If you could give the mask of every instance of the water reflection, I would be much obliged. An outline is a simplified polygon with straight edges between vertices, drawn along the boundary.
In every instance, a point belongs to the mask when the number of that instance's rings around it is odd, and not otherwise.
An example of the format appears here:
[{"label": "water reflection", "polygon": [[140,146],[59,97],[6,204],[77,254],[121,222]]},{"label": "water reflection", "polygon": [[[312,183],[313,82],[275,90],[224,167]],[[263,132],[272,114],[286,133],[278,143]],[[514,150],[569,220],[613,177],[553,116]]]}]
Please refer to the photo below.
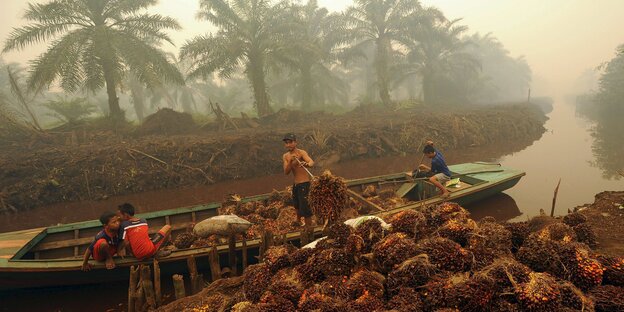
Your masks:
[{"label": "water reflection", "polygon": [[498,194],[478,202],[469,204],[465,208],[469,210],[472,218],[477,221],[487,216],[491,216],[500,222],[508,221],[522,215],[521,211],[513,197],[505,193],[500,193]]},{"label": "water reflection", "polygon": [[624,122],[621,116],[610,116],[596,119],[596,124],[590,133],[594,139],[592,146],[592,150],[596,159],[591,164],[602,170],[604,179],[620,179],[623,177],[617,172],[624,169]]}]

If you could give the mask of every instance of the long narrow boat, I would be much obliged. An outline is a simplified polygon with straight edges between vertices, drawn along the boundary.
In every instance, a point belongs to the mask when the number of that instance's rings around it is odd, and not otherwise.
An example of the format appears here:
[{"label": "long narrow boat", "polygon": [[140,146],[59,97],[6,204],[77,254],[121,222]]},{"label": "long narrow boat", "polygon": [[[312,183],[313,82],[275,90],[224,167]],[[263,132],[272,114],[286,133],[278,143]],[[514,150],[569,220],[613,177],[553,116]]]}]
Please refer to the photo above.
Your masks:
[{"label": "long narrow boat", "polygon": [[[81,272],[82,254],[97,232],[101,230],[101,224],[96,220],[6,233],[0,234],[0,290],[96,283],[126,279],[129,272],[128,267],[141,263],[134,258],[116,259],[117,269],[106,270],[103,264],[92,261],[93,269],[88,272]],[[443,200],[435,191],[435,187],[425,180],[419,180],[416,184],[405,196],[409,199],[391,206],[383,206],[362,196],[362,192],[371,184],[378,189],[405,189],[406,175],[402,173],[350,180],[347,184],[351,198],[370,208],[370,214],[383,215],[406,209],[416,209],[445,201],[452,201],[464,205],[501,192],[514,186],[526,174],[521,171],[502,167],[496,164],[474,162],[449,166],[454,176],[460,179],[460,186],[449,187],[450,197]],[[221,203],[210,204],[152,212],[138,215],[147,220],[153,230],[165,224],[172,225],[174,235],[188,228],[189,224],[217,215]],[[209,270],[207,257],[212,248],[205,247],[174,250],[170,256],[159,259],[162,274],[166,275],[186,272],[186,259],[192,255],[196,258],[200,270]],[[259,254],[260,239],[246,241],[247,258],[252,259]],[[228,265],[228,244],[217,246],[222,267]],[[242,202],[259,201],[269,198],[269,194],[245,197]],[[299,244],[299,231],[286,234],[286,240]],[[242,253],[242,242],[238,242],[236,246],[239,259]],[[316,227],[314,235],[319,236],[321,229]]]}]

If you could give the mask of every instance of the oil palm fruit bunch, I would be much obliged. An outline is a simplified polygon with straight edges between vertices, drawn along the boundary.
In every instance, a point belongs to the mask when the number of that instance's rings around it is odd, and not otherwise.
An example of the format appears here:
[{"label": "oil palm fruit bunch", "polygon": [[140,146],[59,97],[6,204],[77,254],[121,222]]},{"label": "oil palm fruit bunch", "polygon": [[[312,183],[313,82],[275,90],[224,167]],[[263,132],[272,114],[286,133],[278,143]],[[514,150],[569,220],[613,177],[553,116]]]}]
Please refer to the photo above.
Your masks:
[{"label": "oil palm fruit bunch", "polygon": [[296,266],[307,262],[307,261],[315,252],[314,248],[301,248],[294,251],[290,254],[290,262],[292,266]]},{"label": "oil palm fruit bunch", "polygon": [[321,294],[316,292],[308,293],[308,290],[305,290],[302,295],[299,301],[298,306],[298,311],[305,312],[340,312],[344,310],[340,302],[336,300],[329,296]]},{"label": "oil palm fruit bunch", "polygon": [[363,295],[353,301],[348,302],[346,306],[346,311],[353,312],[368,312],[383,311],[385,310],[384,306],[384,302],[379,298],[370,294],[369,291],[365,291]]},{"label": "oil palm fruit bunch", "polygon": [[612,257],[604,255],[601,255],[596,258],[600,261],[604,268],[603,281],[604,284],[619,286],[624,286],[624,257]]},{"label": "oil palm fruit bunch", "polygon": [[604,269],[601,263],[597,260],[590,257],[589,252],[589,247],[581,243],[569,243],[567,244],[562,244],[559,250],[561,259],[563,266],[561,277],[566,278],[582,289],[588,289],[593,287],[602,283],[603,273]]},{"label": "oil palm fruit bunch", "polygon": [[512,247],[511,249],[513,253],[517,252],[524,242],[530,233],[528,225],[528,222],[507,222],[502,225],[511,233],[511,237]]},{"label": "oil palm fruit bunch", "polygon": [[516,283],[525,283],[529,281],[529,274],[532,272],[530,268],[525,265],[518,262],[512,258],[500,258],[495,260],[492,264],[484,268],[481,272],[494,280],[498,286],[503,291],[507,291],[514,286],[511,281],[509,275]]},{"label": "oil palm fruit bunch", "polygon": [[457,307],[462,311],[471,312],[482,311],[484,307],[488,307],[492,302],[496,293],[496,285],[494,280],[482,274],[477,274],[467,278],[461,278],[453,283],[452,287],[449,291],[450,299],[453,305]]},{"label": "oil palm fruit bunch", "polygon": [[351,275],[351,276],[346,282],[346,286],[349,293],[350,298],[354,299],[358,298],[362,296],[367,292],[372,296],[382,299],[384,296],[384,285],[386,278],[381,274],[377,272],[366,269],[360,269]]},{"label": "oil palm fruit bunch", "polygon": [[430,227],[435,229],[447,221],[451,219],[462,218],[468,218],[469,212],[457,204],[452,202],[445,202],[429,208],[425,211],[425,215],[427,222]]},{"label": "oil palm fruit bunch", "polygon": [[282,297],[290,301],[293,305],[297,305],[300,298],[304,290],[302,285],[291,279],[283,279],[279,280],[276,280],[269,285],[266,291]]},{"label": "oil palm fruit bunch", "polygon": [[464,247],[468,244],[468,239],[473,232],[477,230],[477,224],[471,219],[466,218],[464,219],[452,219],[445,222],[438,230],[438,234],[442,237],[444,237],[452,240]]},{"label": "oil palm fruit bunch", "polygon": [[602,285],[594,288],[589,291],[589,295],[593,298],[596,312],[624,311],[624,288],[610,285]]},{"label": "oil palm fruit bunch", "polygon": [[354,266],[354,257],[342,249],[326,249],[312,255],[312,257],[305,264],[310,265],[313,272],[313,277],[318,277],[318,273],[313,271],[321,272],[321,276],[341,275],[339,276],[350,275],[352,267]]},{"label": "oil palm fruit bunch", "polygon": [[374,185],[370,184],[372,185],[367,185],[363,191],[362,192],[362,196],[366,198],[368,198],[373,197],[377,195],[377,191]]},{"label": "oil palm fruit bunch", "polygon": [[511,257],[511,233],[503,226],[494,222],[485,222],[482,220],[479,224],[478,229],[470,237],[468,241],[469,250],[475,255],[475,268],[482,268],[492,263],[496,258],[503,257]]},{"label": "oil palm fruit bunch", "polygon": [[346,244],[348,237],[351,235],[352,229],[351,227],[342,223],[335,223],[326,228],[325,233],[328,239],[332,239],[336,241],[342,245]]},{"label": "oil palm fruit bunch", "polygon": [[408,287],[413,288],[419,287],[426,284],[431,278],[433,276],[438,273],[438,268],[429,262],[429,258],[425,253],[411,258],[403,262],[388,274],[387,283],[386,283],[389,294],[395,294],[402,288]]},{"label": "oil palm fruit bunch", "polygon": [[450,290],[453,286],[452,277],[446,274],[442,274],[434,277],[428,282],[420,288],[420,294],[426,311],[436,311],[445,308],[451,308],[452,306]]},{"label": "oil palm fruit bunch", "polygon": [[399,288],[395,295],[389,300],[386,306],[388,310],[395,310],[400,312],[423,311],[423,305],[422,300],[417,292],[412,288],[407,287]]},{"label": "oil palm fruit bunch", "polygon": [[195,241],[198,237],[192,233],[188,232],[185,232],[178,234],[173,242],[174,246],[179,249],[185,249],[191,247],[191,246]]},{"label": "oil palm fruit bunch", "polygon": [[272,274],[269,268],[266,264],[258,264],[249,266],[244,272],[243,275],[243,292],[246,300],[253,302],[258,302],[265,291],[271,282]]},{"label": "oil palm fruit bunch", "polygon": [[343,178],[332,175],[330,171],[326,170],[322,175],[312,181],[308,197],[311,208],[316,216],[328,224],[332,223],[338,219],[347,202],[347,187]]},{"label": "oil palm fruit bunch", "polygon": [[296,310],[295,305],[289,300],[277,294],[270,292],[266,292],[262,297],[259,302],[256,306],[258,312],[295,312]]},{"label": "oil palm fruit bunch", "polygon": [[465,271],[472,259],[472,257],[468,251],[455,242],[446,238],[437,237],[420,240],[416,247],[416,254],[426,254],[431,264],[435,265],[440,270],[455,272]]},{"label": "oil palm fruit bunch", "polygon": [[392,270],[394,266],[399,264],[415,255],[416,248],[416,244],[413,239],[409,238],[407,234],[403,233],[393,233],[380,240],[373,248],[373,255],[381,267],[384,272],[388,272]]},{"label": "oil palm fruit bunch", "polygon": [[360,224],[355,230],[355,234],[359,236],[364,240],[364,244],[363,253],[367,253],[371,251],[373,246],[378,242],[384,237],[384,230],[382,226],[380,221],[376,219],[369,219]]},{"label": "oil palm fruit bunch", "polygon": [[276,272],[281,269],[290,265],[291,255],[296,249],[293,245],[287,244],[283,244],[285,245],[273,246],[268,248],[264,255],[264,262],[269,268],[272,272]]},{"label": "oil palm fruit bunch", "polygon": [[547,239],[558,242],[566,243],[573,242],[577,241],[576,233],[571,227],[564,223],[559,222],[548,225],[538,232],[539,237],[542,239]]},{"label": "oil palm fruit bunch", "polygon": [[363,239],[359,235],[351,234],[347,239],[347,240],[344,247],[347,252],[357,257],[357,256],[361,254],[365,247],[365,243]]},{"label": "oil palm fruit bunch", "polygon": [[529,282],[518,284],[515,291],[518,301],[523,309],[527,311],[533,311],[537,312],[548,311],[559,311],[561,300],[561,293],[557,282],[549,273],[540,273],[532,272],[529,276]]},{"label": "oil palm fruit bunch", "polygon": [[592,228],[588,223],[582,223],[572,227],[575,233],[578,241],[584,243],[593,248],[597,247],[598,243],[596,234]]},{"label": "oil palm fruit bunch", "polygon": [[569,226],[573,227],[587,222],[587,217],[584,215],[578,212],[572,212],[563,217],[563,222]]},{"label": "oil palm fruit bunch", "polygon": [[386,221],[392,225],[392,232],[402,232],[407,234],[416,239],[421,238],[424,234],[426,223],[426,219],[422,213],[411,209],[409,210],[405,210],[395,214],[389,217]]},{"label": "oil palm fruit bunch", "polygon": [[584,294],[582,291],[569,281],[563,280],[559,282],[559,287],[561,294],[561,302],[562,306],[577,311],[587,311],[589,312],[594,311],[594,304],[592,299]]},{"label": "oil palm fruit bunch", "polygon": [[321,283],[314,286],[316,289],[315,291],[321,294],[329,296],[336,299],[345,300],[349,300],[349,291],[347,285],[346,285],[348,278],[347,276],[328,276]]},{"label": "oil palm fruit bunch", "polygon": [[522,246],[516,254],[516,257],[519,261],[528,266],[532,269],[539,272],[549,272],[558,275],[562,272],[561,260],[559,254],[559,245],[557,242],[544,238],[537,232],[535,233],[531,233]]}]

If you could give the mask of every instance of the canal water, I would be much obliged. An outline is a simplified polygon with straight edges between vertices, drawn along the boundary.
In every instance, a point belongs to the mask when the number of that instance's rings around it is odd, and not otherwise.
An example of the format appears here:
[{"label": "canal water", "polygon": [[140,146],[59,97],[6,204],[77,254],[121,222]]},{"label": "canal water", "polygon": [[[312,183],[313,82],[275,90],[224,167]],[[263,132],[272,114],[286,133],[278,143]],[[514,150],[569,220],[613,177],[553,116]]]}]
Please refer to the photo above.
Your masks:
[{"label": "canal water", "polygon": [[[532,144],[509,142],[496,146],[480,147],[459,151],[443,151],[448,164],[476,161],[496,162],[508,167],[524,170],[526,174],[515,187],[503,193],[467,207],[475,219],[490,215],[500,220],[521,221],[538,214],[541,209],[550,212],[555,186],[561,180],[556,203],[555,214],[565,214],[567,210],[593,201],[594,195],[604,190],[623,190],[624,180],[612,179],[596,163],[597,156],[592,148],[595,139],[590,132],[594,124],[577,115],[573,106],[559,101],[554,107],[545,126],[548,130]],[[282,189],[290,183],[290,176],[276,175],[236,181],[229,181],[207,186],[178,190],[157,191],[110,198],[103,201],[88,201],[76,203],[64,203],[11,215],[0,216],[0,228],[2,232],[52,224],[50,220],[60,223],[67,223],[97,218],[102,211],[112,209],[122,202],[132,202],[143,212],[173,208],[221,200],[224,195],[234,192],[243,195],[250,195],[268,192],[274,189]],[[113,311],[125,309],[123,303],[126,299],[127,286],[123,283],[74,288],[70,287],[44,290],[8,292],[0,293],[0,311]],[[333,165],[331,171],[348,179],[411,170],[417,165],[421,155],[409,155],[352,161]]]}]

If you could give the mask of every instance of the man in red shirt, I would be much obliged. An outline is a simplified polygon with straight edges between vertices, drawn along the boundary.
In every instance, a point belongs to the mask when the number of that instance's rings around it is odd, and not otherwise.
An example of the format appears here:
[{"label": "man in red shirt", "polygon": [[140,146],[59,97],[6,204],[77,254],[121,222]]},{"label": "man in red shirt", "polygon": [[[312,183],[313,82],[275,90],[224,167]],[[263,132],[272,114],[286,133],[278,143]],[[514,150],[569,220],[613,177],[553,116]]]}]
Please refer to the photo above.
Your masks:
[{"label": "man in red shirt", "polygon": [[[119,206],[118,209],[122,222],[119,228],[119,237],[122,241],[119,254],[123,256],[125,246],[129,245],[133,255],[140,261],[153,256],[157,253],[164,243],[169,237],[171,233],[171,229],[170,225],[163,226],[159,232],[152,238],[149,237],[147,220],[134,217],[135,211],[134,207],[128,202]],[[158,256],[166,256],[162,251]]]}]

